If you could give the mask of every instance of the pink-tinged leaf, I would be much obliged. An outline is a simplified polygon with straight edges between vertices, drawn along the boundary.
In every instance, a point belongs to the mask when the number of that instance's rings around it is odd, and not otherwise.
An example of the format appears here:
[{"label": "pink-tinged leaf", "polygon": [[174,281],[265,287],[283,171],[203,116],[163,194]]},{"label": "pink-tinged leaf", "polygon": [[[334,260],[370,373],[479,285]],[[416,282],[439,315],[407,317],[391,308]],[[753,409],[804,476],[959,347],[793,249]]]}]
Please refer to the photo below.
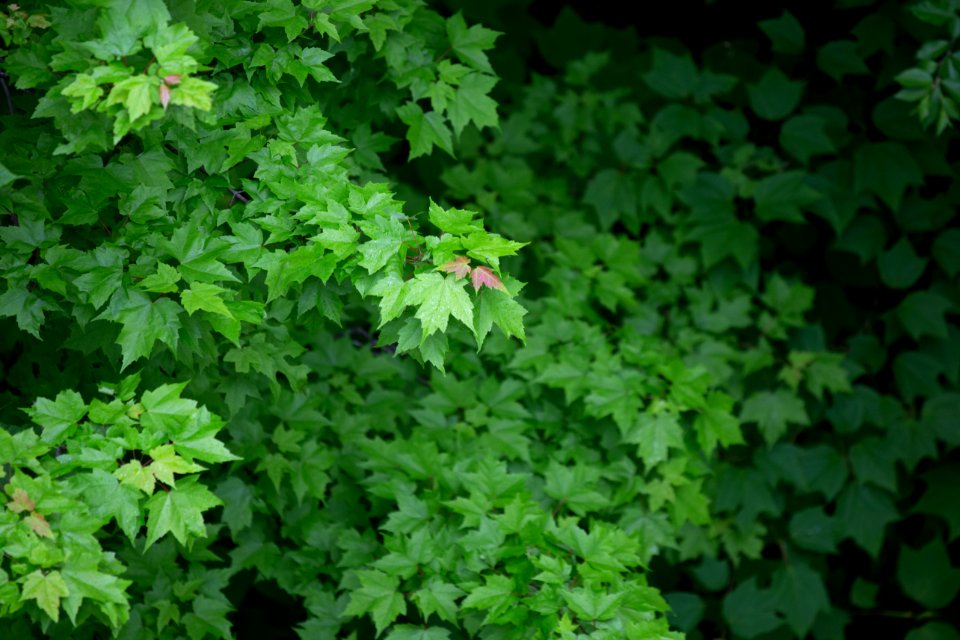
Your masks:
[{"label": "pink-tinged leaf", "polygon": [[502,291],[507,291],[499,277],[494,274],[490,268],[483,266],[479,266],[472,269],[471,277],[474,288],[477,292],[483,286]]},{"label": "pink-tinged leaf", "polygon": [[19,513],[25,511],[33,511],[35,508],[35,503],[29,496],[25,490],[21,488],[17,488],[14,492],[11,501],[6,504],[8,508],[15,513]]},{"label": "pink-tinged leaf", "polygon": [[24,520],[32,530],[39,536],[49,538],[53,538],[53,532],[48,522],[42,514],[37,513],[33,513]]},{"label": "pink-tinged leaf", "polygon": [[166,85],[171,86],[179,85],[181,81],[181,76],[178,74],[169,74],[163,78],[163,81]]},{"label": "pink-tinged leaf", "polygon": [[171,92],[169,86],[165,84],[161,84],[159,88],[159,94],[160,102],[163,108],[166,109],[170,101],[171,97]]},{"label": "pink-tinged leaf", "polygon": [[439,266],[439,270],[449,273],[455,274],[457,280],[464,278],[471,272],[470,261],[466,256],[458,256],[453,260]]}]

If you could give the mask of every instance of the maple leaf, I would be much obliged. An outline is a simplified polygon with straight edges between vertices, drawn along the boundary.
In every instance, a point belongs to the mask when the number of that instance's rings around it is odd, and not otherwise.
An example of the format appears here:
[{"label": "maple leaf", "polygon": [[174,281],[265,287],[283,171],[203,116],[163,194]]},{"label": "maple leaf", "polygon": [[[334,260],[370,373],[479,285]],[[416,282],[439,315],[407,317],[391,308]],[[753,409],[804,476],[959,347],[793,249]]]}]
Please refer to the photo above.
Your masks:
[{"label": "maple leaf", "polygon": [[42,610],[47,613],[54,622],[59,621],[60,600],[71,594],[59,571],[51,571],[45,575],[42,570],[38,569],[24,578],[21,597],[22,600],[34,599]]},{"label": "maple leaf", "polygon": [[7,503],[8,508],[15,513],[19,513],[23,511],[33,511],[35,508],[35,503],[29,496],[25,490],[21,488],[17,488],[13,493],[12,500]]},{"label": "maple leaf", "polygon": [[499,277],[495,275],[490,268],[481,266],[473,268],[471,275],[472,283],[475,291],[479,291],[481,287],[485,286],[502,291],[507,291]]},{"label": "maple leaf", "polygon": [[458,256],[453,260],[449,261],[438,267],[438,269],[445,272],[454,274],[457,280],[464,278],[471,272],[470,261],[466,256]]},{"label": "maple leaf", "polygon": [[48,522],[42,514],[37,513],[33,513],[25,519],[26,524],[39,536],[49,538],[53,538],[53,532]]}]

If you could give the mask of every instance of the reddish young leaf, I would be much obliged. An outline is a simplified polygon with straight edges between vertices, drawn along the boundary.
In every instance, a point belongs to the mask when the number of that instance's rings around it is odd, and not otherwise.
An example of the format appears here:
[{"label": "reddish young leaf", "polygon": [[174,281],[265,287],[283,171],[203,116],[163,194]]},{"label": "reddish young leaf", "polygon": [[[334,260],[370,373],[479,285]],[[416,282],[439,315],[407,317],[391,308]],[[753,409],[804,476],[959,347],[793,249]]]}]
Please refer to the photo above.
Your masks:
[{"label": "reddish young leaf", "polygon": [[163,78],[163,81],[166,85],[173,86],[180,84],[181,80],[181,76],[178,74],[169,74]]},{"label": "reddish young leaf", "polygon": [[48,522],[42,514],[37,513],[33,513],[24,520],[32,530],[39,536],[49,538],[53,538],[53,532]]},{"label": "reddish young leaf", "polygon": [[170,101],[171,96],[170,87],[166,84],[161,84],[159,88],[159,97],[162,107],[166,109]]},{"label": "reddish young leaf", "polygon": [[457,280],[464,278],[470,273],[471,269],[469,265],[470,261],[466,256],[458,256],[453,260],[439,266],[439,270],[449,273],[455,274]]},{"label": "reddish young leaf", "polygon": [[483,286],[485,286],[502,291],[506,291],[505,287],[500,279],[494,274],[490,268],[483,266],[479,266],[472,269],[471,277],[474,288],[477,292]]},{"label": "reddish young leaf", "polygon": [[14,492],[11,501],[6,504],[8,508],[15,513],[19,513],[23,511],[33,511],[35,508],[35,504],[23,488],[17,488]]}]

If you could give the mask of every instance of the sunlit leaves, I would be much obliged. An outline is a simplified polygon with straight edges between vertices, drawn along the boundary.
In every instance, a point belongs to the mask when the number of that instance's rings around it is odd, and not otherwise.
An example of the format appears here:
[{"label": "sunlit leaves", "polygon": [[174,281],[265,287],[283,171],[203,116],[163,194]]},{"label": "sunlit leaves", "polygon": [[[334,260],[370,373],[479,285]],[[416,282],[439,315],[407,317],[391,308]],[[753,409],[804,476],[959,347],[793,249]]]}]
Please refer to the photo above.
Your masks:
[{"label": "sunlit leaves", "polygon": [[406,612],[407,607],[403,594],[399,592],[399,579],[379,571],[362,571],[357,574],[361,587],[351,593],[350,602],[344,612],[347,615],[359,615],[369,612],[376,626],[378,634],[382,633],[386,627],[400,615]]},{"label": "sunlit leaves", "polygon": [[39,569],[24,578],[21,595],[24,600],[35,600],[37,605],[55,622],[59,620],[59,616],[61,599],[68,596],[70,592],[60,573],[56,571],[45,573]]},{"label": "sunlit leaves", "polygon": [[54,400],[43,398],[38,398],[30,409],[26,410],[31,419],[43,428],[41,436],[46,442],[57,443],[69,435],[69,431],[83,418],[87,411],[87,407],[79,393],[71,390],[61,392]]},{"label": "sunlit leaves", "polygon": [[196,477],[189,477],[179,482],[175,489],[155,493],[146,504],[147,515],[147,534],[146,543],[148,547],[169,532],[180,542],[185,545],[190,537],[204,537],[206,533],[202,513],[223,503],[222,501],[197,481]]},{"label": "sunlit leaves", "polygon": [[418,307],[415,315],[421,321],[424,339],[437,331],[446,331],[449,319],[452,316],[468,327],[473,328],[473,302],[465,290],[463,281],[451,276],[444,276],[438,273],[418,274],[411,283],[408,295],[410,302]]}]

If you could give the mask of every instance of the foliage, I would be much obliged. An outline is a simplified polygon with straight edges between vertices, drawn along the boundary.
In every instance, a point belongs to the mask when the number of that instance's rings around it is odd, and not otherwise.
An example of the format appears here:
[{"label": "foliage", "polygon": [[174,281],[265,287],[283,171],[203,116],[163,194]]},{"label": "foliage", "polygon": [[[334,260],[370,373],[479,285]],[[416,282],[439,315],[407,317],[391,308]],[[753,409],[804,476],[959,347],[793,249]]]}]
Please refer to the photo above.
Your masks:
[{"label": "foliage", "polygon": [[940,134],[959,117],[958,102],[960,98],[960,54],[955,49],[957,39],[960,34],[960,3],[953,0],[935,2],[931,1],[913,3],[910,7],[911,13],[920,21],[932,26],[925,35],[922,46],[916,51],[917,66],[903,71],[896,76],[896,80],[903,88],[897,95],[899,99],[916,103],[915,112],[925,126],[935,124],[936,133]]},{"label": "foliage", "polygon": [[[949,228],[958,197],[949,156],[953,52],[927,44],[958,24],[950,3],[866,5],[839,12],[851,27],[842,39],[825,42],[817,26],[779,9],[760,22],[752,38],[692,52],[668,39],[649,42],[562,11],[553,27],[511,23],[523,2],[461,2],[429,8],[414,0],[190,3],[151,1],[8,8],[2,57],[14,87],[0,142],[2,400],[0,616],[16,637],[228,638],[240,635],[404,639],[543,638],[858,637],[872,633],[862,622],[894,610],[909,638],[949,638],[960,572],[951,562],[960,528],[956,504],[960,352],[957,232]],[[533,49],[556,73],[535,73],[523,65]],[[931,83],[909,86],[916,50]]]},{"label": "foliage", "polygon": [[[480,209],[494,228],[530,243],[521,273],[547,282],[544,304],[585,315],[611,335],[638,335],[677,349],[688,372],[702,365],[702,385],[714,387],[742,425],[743,434],[701,471],[711,517],[660,530],[653,583],[666,590],[676,625],[691,637],[835,637],[864,635],[871,616],[881,619],[889,606],[913,635],[940,633],[936,618],[952,624],[957,581],[946,550],[956,542],[955,510],[941,498],[955,471],[960,363],[954,314],[960,301],[951,225],[957,197],[947,151],[950,138],[929,139],[910,121],[903,103],[892,99],[904,54],[917,44],[897,39],[896,23],[931,10],[926,4],[909,10],[888,7],[856,13],[855,40],[831,42],[811,51],[805,43],[816,25],[803,25],[787,11],[759,25],[772,63],[758,57],[753,42],[708,48],[695,60],[676,42],[642,47],[627,33],[584,23],[569,12],[533,38],[546,58],[561,66],[562,78],[534,77],[526,88],[514,87],[500,137],[475,143],[462,164],[442,171],[452,199]],[[870,82],[840,85],[801,75],[811,62],[830,79],[869,74]],[[643,431],[639,454],[649,456],[669,437],[656,428]],[[532,305],[526,353],[537,346],[537,305]],[[549,46],[592,31],[582,48]],[[574,388],[591,384],[572,373],[563,382]],[[643,87],[632,81],[632,69],[642,69]],[[562,361],[577,348],[554,352]]]}]

